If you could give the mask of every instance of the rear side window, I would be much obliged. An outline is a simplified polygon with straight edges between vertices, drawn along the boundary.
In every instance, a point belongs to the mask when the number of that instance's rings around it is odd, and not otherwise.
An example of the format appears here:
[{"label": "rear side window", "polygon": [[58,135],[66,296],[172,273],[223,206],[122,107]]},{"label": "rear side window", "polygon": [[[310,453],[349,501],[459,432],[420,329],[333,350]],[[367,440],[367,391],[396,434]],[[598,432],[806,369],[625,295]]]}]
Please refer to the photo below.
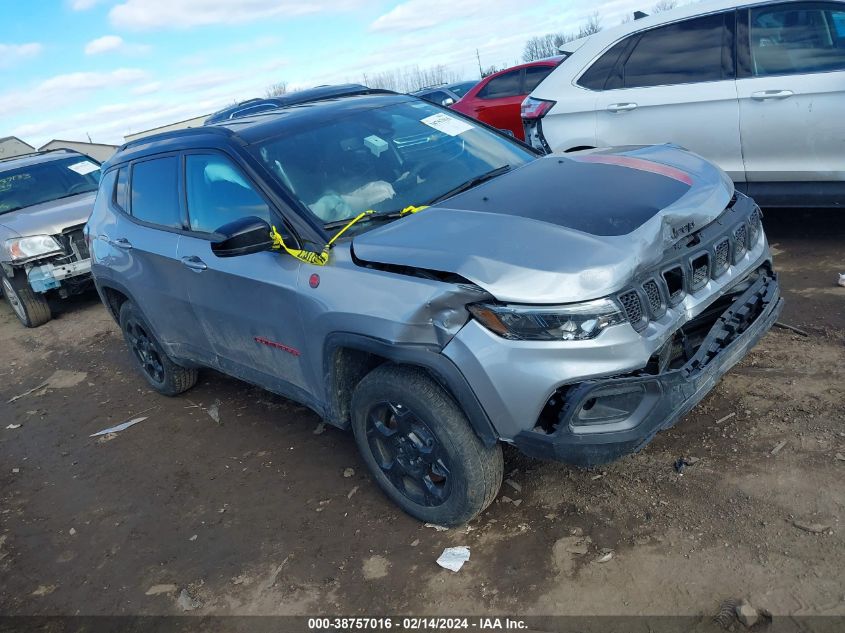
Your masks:
[{"label": "rear side window", "polygon": [[555,68],[552,66],[538,66],[534,67],[525,68],[525,81],[524,92],[529,93],[533,91],[551,72]]},{"label": "rear side window", "polygon": [[504,74],[489,81],[479,92],[477,96],[483,99],[503,98],[522,94],[521,89],[521,79],[522,71],[518,70]]},{"label": "rear side window", "polygon": [[229,159],[215,154],[202,155],[191,154],[186,157],[186,191],[191,230],[209,233],[214,232],[222,226],[240,218],[255,216],[271,223],[270,210],[265,201],[257,194],[238,168]]},{"label": "rear side window", "polygon": [[752,8],[750,16],[750,38],[753,75],[760,76],[822,72],[845,69],[845,6],[821,3],[791,3],[787,4]]},{"label": "rear side window", "polygon": [[178,199],[178,183],[179,161],[178,156],[170,156],[137,163],[132,167],[131,194],[131,215],[140,220],[171,228],[182,228],[181,214]]},{"label": "rear side window", "polygon": [[128,167],[121,167],[117,173],[117,181],[114,200],[119,209],[127,212],[129,208],[128,200],[129,196],[128,185],[128,179],[129,171]]},{"label": "rear side window", "polygon": [[647,31],[642,34],[624,65],[624,88],[705,82],[733,78],[732,40],[729,36],[726,21],[728,16],[734,16],[732,12],[728,14],[717,14],[683,21]]},{"label": "rear side window", "polygon": [[617,68],[617,63],[624,50],[628,47],[632,39],[630,37],[619,42],[612,47],[597,60],[581,77],[577,83],[581,86],[593,90],[599,90],[617,88],[622,86],[621,81],[622,75],[617,70],[611,79],[611,72]]}]

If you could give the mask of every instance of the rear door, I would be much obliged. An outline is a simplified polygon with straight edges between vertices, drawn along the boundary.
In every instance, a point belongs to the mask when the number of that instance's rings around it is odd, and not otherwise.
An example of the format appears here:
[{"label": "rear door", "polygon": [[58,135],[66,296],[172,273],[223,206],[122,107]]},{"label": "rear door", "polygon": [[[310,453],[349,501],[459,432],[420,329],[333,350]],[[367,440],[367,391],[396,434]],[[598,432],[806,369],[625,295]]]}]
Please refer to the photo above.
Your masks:
[{"label": "rear door", "polygon": [[520,140],[524,140],[524,132],[522,128],[520,109],[521,103],[524,97],[523,89],[524,71],[520,69],[508,72],[491,79],[476,95],[472,105],[474,112],[472,116],[485,123],[499,129],[511,131]]},{"label": "rear door", "polygon": [[177,260],[178,243],[184,226],[184,216],[179,193],[179,154],[170,154],[142,160],[120,168],[116,174],[116,185],[111,203],[115,210],[99,228],[97,249],[111,273],[111,277],[125,287],[154,330],[159,341],[172,356],[200,361],[205,357],[206,341],[201,332],[197,337],[194,317],[183,282],[182,268]]},{"label": "rear door", "polygon": [[845,163],[842,158],[845,147],[845,3],[818,2],[760,5],[742,12],[740,77],[737,81],[742,129],[742,145],[748,182],[845,181]]},{"label": "rear door", "polygon": [[735,79],[735,11],[728,11],[689,19],[653,28],[631,36],[609,51],[619,56],[604,79],[596,104],[596,137],[599,145],[653,144],[668,142],[676,143],[717,163],[737,182],[745,179],[739,136],[739,115]]},{"label": "rear door", "polygon": [[303,349],[303,332],[300,319],[297,291],[298,260],[275,252],[263,252],[234,257],[218,258],[211,250],[214,233],[219,227],[242,217],[257,216],[284,231],[281,222],[259,190],[231,156],[215,151],[185,154],[184,179],[190,232],[179,243],[178,257],[180,264],[189,275],[188,294],[198,321],[210,341],[216,357],[216,365],[225,371],[278,392],[296,397],[305,387],[300,354]]}]

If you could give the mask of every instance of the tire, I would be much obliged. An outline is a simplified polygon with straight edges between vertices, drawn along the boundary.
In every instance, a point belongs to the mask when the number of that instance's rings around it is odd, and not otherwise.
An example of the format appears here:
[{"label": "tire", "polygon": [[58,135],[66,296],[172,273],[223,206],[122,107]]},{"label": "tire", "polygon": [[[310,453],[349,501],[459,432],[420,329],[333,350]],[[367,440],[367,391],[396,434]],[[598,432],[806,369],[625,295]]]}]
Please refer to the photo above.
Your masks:
[{"label": "tire", "polygon": [[352,429],[360,452],[372,474],[386,495],[406,512],[419,520],[445,526],[457,526],[471,520],[492,503],[501,485],[503,474],[502,446],[486,447],[473,431],[460,408],[444,389],[422,370],[415,367],[387,364],[380,366],[364,377],[354,391],[352,401]]},{"label": "tire", "polygon": [[23,325],[30,328],[34,328],[44,324],[51,320],[51,312],[46,297],[42,294],[34,292],[25,281],[20,279],[20,275],[15,279],[10,279],[4,274],[0,273],[3,293],[14,313]]},{"label": "tire", "polygon": [[188,390],[196,384],[198,376],[197,370],[179,366],[169,358],[155,338],[149,326],[140,311],[132,302],[127,300],[122,305],[119,312],[119,323],[125,339],[136,367],[155,391],[167,396],[175,396]]}]

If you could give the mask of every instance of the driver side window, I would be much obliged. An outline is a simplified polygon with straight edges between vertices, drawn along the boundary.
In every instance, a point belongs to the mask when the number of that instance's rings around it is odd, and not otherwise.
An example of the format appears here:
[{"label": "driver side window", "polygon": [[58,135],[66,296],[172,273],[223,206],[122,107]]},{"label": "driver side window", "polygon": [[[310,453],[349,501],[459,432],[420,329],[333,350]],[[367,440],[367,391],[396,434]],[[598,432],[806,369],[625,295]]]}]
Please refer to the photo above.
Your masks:
[{"label": "driver side window", "polygon": [[188,154],[186,158],[186,168],[185,181],[190,227],[192,231],[212,233],[222,226],[243,217],[256,216],[272,224],[269,206],[253,188],[239,169],[227,158],[218,154]]}]

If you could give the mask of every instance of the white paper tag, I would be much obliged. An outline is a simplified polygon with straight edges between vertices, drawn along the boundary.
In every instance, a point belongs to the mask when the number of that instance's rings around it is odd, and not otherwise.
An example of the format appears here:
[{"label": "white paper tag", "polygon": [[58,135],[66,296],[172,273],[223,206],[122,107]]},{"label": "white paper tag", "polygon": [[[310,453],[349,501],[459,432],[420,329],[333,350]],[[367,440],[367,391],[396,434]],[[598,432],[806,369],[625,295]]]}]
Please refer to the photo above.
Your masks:
[{"label": "white paper tag", "polygon": [[421,119],[422,123],[434,129],[451,136],[456,136],[474,128],[472,125],[462,120],[444,113],[440,113]]},{"label": "white paper tag", "polygon": [[86,175],[101,168],[94,163],[90,161],[80,161],[82,162],[75,163],[68,166],[69,169],[81,175]]}]

